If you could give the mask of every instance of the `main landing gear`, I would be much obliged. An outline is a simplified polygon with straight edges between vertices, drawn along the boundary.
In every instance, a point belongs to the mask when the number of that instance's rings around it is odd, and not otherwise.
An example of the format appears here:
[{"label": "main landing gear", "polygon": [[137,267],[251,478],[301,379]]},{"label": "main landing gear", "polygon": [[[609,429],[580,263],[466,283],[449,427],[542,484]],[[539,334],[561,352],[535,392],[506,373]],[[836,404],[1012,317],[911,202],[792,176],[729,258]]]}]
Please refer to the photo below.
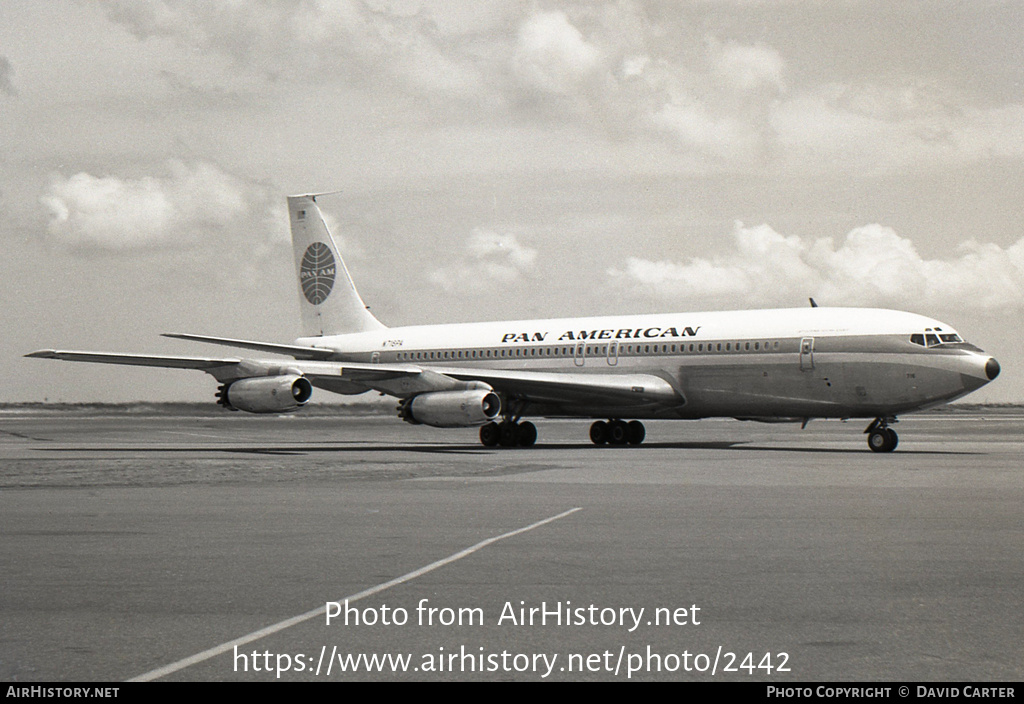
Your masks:
[{"label": "main landing gear", "polygon": [[888,424],[897,422],[896,417],[879,417],[874,420],[864,432],[868,435],[868,444],[871,450],[875,452],[892,452],[898,446],[898,437],[895,431],[888,427]]},{"label": "main landing gear", "polygon": [[[534,445],[537,439],[537,427],[530,421],[519,422],[511,418],[498,423],[492,422],[480,427],[480,442],[487,447],[529,447]],[[646,434],[645,426],[637,420],[627,422],[619,419],[606,421],[597,421],[592,424],[590,430],[590,438],[595,445],[639,445],[644,441]]]},{"label": "main landing gear", "polygon": [[492,422],[486,424],[480,428],[480,440],[483,445],[489,447],[499,446],[504,447],[529,447],[535,444],[537,437],[537,428],[531,421],[519,422],[507,420],[500,423]]},{"label": "main landing gear", "polygon": [[607,421],[597,421],[592,424],[590,430],[590,438],[595,445],[609,444],[614,445],[639,445],[644,441],[646,434],[645,426],[639,421],[634,420],[627,422],[620,419],[614,419]]},{"label": "main landing gear", "polygon": [[480,442],[487,447],[532,447],[536,442],[538,433],[535,425],[530,421],[519,422],[526,407],[526,401],[514,398],[504,402],[503,407],[507,409],[503,414],[503,419],[501,423],[493,422],[488,423],[480,427]]}]

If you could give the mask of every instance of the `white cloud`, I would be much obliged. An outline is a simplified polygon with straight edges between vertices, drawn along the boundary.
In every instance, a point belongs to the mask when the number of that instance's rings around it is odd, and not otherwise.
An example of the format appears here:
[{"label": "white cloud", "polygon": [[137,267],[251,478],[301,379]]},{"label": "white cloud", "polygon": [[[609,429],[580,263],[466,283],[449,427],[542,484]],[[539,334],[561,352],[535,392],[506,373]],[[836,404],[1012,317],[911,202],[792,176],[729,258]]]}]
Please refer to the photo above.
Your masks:
[{"label": "white cloud", "polygon": [[[790,71],[785,53],[763,42],[747,43],[694,26],[688,13],[623,0],[567,4],[558,10],[543,9],[536,3],[429,3],[416,0],[259,0],[212,3],[205,0],[103,0],[109,17],[140,38],[168,38],[186,49],[229,58],[238,73],[288,80],[288,86],[330,81],[371,94],[386,94],[390,105],[404,94],[414,96],[418,108],[450,121],[454,113],[472,120],[495,119],[503,129],[507,119],[538,118],[566,122],[615,140],[646,142],[653,135],[674,152],[687,152],[711,168],[747,171],[753,166],[770,164],[780,171],[817,172],[854,168],[867,172],[890,172],[910,166],[960,164],[990,157],[1024,157],[1024,103],[976,105],[976,97],[943,84],[941,79],[914,77],[800,85],[799,79],[816,71]],[[0,91],[5,87],[0,65]]]},{"label": "white cloud", "polygon": [[430,281],[448,291],[461,291],[480,292],[492,290],[496,284],[507,285],[517,282],[532,273],[537,255],[537,251],[518,242],[515,235],[508,233],[498,233],[477,227],[466,241],[466,252],[458,263],[433,271],[429,277]]},{"label": "white cloud", "polygon": [[[493,10],[477,16],[466,11],[453,23],[449,11],[428,3],[361,2],[354,0],[311,0],[301,3],[260,0],[243,3],[212,3],[201,0],[105,0],[108,16],[141,39],[167,37],[186,48],[229,57],[238,71],[256,71],[268,77],[300,82],[337,82],[366,91],[403,92],[442,99],[432,104],[435,109],[450,109],[452,99],[508,111],[512,117],[541,114],[549,118],[577,121],[619,137],[658,135],[684,150],[742,160],[762,151],[766,106],[781,88],[785,66],[780,54],[768,46],[699,40],[680,51],[672,23],[662,27],[651,21],[639,4],[610,2],[575,5],[563,11],[513,5],[501,11],[504,21],[495,21]],[[680,39],[694,41],[691,32]]]},{"label": "white cloud", "polygon": [[997,157],[1019,158],[1024,155],[1024,132],[1019,127],[1024,117],[1024,104],[996,106],[974,106],[969,98],[941,88],[933,83],[906,81],[900,84],[832,84],[815,87],[780,103],[772,110],[770,119],[777,146],[790,165],[807,171],[838,166],[866,173],[876,173],[910,167],[957,165]]},{"label": "white cloud", "polygon": [[766,87],[773,92],[783,92],[784,86],[783,76],[785,65],[781,56],[776,50],[763,45],[745,46],[732,41],[722,45],[713,47],[713,70],[720,78],[742,91],[755,91]]},{"label": "white cloud", "polygon": [[579,30],[571,24],[563,12],[538,12],[524,20],[520,27],[513,60],[513,64],[519,76],[528,84],[545,92],[565,95],[576,92],[587,82],[601,72],[601,52],[592,44],[586,41]]},{"label": "white cloud", "polygon": [[166,164],[167,176],[145,176],[133,179],[114,176],[97,176],[84,172],[68,177],[53,175],[48,191],[39,199],[49,212],[49,234],[56,240],[76,248],[116,250],[164,247],[186,247],[210,239],[247,239],[255,243],[265,243],[281,230],[268,223],[273,216],[266,190],[224,172],[213,165],[201,162],[191,166],[173,159]]},{"label": "white cloud", "polygon": [[725,158],[734,158],[740,161],[751,158],[759,152],[762,141],[758,129],[747,121],[734,117],[711,114],[704,104],[681,95],[663,106],[655,113],[648,116],[647,120],[650,126],[671,135],[683,146],[714,156]]},{"label": "white cloud", "polygon": [[970,240],[962,244],[954,257],[946,259],[925,259],[918,253],[913,243],[886,226],[871,224],[851,230],[837,248],[832,238],[807,239],[781,235],[766,224],[748,228],[737,222],[733,234],[733,247],[730,252],[707,259],[695,258],[684,264],[631,258],[624,268],[608,271],[623,289],[638,290],[648,297],[704,306],[713,299],[718,307],[763,307],[799,305],[812,295],[820,304],[924,308],[929,309],[1024,310],[1024,238],[1007,248]]},{"label": "white cloud", "polygon": [[785,61],[772,47],[719,41],[713,38],[694,43],[692,34],[681,33],[677,42],[665,38],[677,34],[647,19],[639,6],[627,3],[606,3],[593,6],[577,6],[572,13],[535,11],[520,22],[513,62],[515,75],[519,77],[528,105],[539,103],[549,112],[582,119],[617,136],[659,136],[674,148],[741,164],[765,153],[771,105],[784,90]]},{"label": "white cloud", "polygon": [[404,89],[420,93],[467,94],[481,90],[481,77],[471,54],[464,54],[451,37],[443,36],[427,11],[417,4],[362,2],[358,0],[310,0],[306,2],[284,2],[277,0],[254,0],[250,2],[209,2],[205,0],[104,0],[110,19],[121,24],[139,38],[168,37],[193,50],[197,48],[231,58],[240,70],[255,70],[269,77],[312,83],[342,81],[375,88],[382,77],[399,82]]}]

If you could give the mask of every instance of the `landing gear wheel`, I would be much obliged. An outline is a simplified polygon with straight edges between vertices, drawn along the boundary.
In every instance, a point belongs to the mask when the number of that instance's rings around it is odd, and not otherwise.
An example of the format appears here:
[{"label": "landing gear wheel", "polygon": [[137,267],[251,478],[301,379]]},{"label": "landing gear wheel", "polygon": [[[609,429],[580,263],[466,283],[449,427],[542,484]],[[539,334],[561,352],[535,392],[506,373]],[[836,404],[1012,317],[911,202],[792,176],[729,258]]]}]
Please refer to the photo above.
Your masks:
[{"label": "landing gear wheel", "polygon": [[518,445],[524,447],[530,447],[534,445],[537,439],[537,427],[531,422],[527,421],[518,424],[516,432]]},{"label": "landing gear wheel", "polygon": [[604,445],[608,440],[608,424],[603,421],[595,421],[590,428],[590,440],[596,445]]},{"label": "landing gear wheel", "polygon": [[644,441],[646,434],[645,426],[639,421],[634,420],[629,422],[627,425],[627,440],[630,445],[639,445]]},{"label": "landing gear wheel", "polygon": [[494,422],[490,422],[480,427],[480,440],[483,445],[487,447],[493,447],[497,446],[500,440],[500,429],[498,424]]},{"label": "landing gear wheel", "polygon": [[883,428],[878,428],[871,432],[868,437],[868,443],[871,450],[875,452],[892,452],[898,446],[898,437],[895,431],[890,428],[885,427]]},{"label": "landing gear wheel", "polygon": [[627,443],[628,439],[628,428],[627,423],[621,420],[614,420],[609,423],[608,442],[613,445],[623,445]]},{"label": "landing gear wheel", "polygon": [[499,425],[500,436],[499,437],[499,442],[502,447],[513,447],[517,445],[517,424],[510,422],[504,422]]}]

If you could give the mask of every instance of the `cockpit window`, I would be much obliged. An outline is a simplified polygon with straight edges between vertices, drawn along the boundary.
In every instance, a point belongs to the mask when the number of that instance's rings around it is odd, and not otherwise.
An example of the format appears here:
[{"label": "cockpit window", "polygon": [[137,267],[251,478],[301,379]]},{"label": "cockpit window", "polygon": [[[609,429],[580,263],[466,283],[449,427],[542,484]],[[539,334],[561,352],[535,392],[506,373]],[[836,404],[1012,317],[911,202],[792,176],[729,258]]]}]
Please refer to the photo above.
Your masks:
[{"label": "cockpit window", "polygon": [[910,341],[915,344],[932,348],[943,344],[956,343],[963,343],[963,339],[957,333],[943,333],[933,332],[930,327],[923,333],[915,333],[910,336]]}]

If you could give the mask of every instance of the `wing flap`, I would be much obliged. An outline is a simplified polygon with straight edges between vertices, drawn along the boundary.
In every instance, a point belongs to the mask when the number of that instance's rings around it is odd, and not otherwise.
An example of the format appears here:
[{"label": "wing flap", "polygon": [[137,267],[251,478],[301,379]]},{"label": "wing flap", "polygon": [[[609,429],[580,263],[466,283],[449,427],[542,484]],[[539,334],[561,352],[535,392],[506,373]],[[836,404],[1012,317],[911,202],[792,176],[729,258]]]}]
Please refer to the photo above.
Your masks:
[{"label": "wing flap", "polygon": [[495,390],[530,400],[558,404],[596,404],[606,406],[637,406],[653,404],[681,405],[685,401],[672,385],[660,377],[650,374],[597,373],[591,374],[572,372],[540,372],[484,369],[476,370],[454,369],[437,369],[437,371],[457,379],[482,381],[492,386]]}]

